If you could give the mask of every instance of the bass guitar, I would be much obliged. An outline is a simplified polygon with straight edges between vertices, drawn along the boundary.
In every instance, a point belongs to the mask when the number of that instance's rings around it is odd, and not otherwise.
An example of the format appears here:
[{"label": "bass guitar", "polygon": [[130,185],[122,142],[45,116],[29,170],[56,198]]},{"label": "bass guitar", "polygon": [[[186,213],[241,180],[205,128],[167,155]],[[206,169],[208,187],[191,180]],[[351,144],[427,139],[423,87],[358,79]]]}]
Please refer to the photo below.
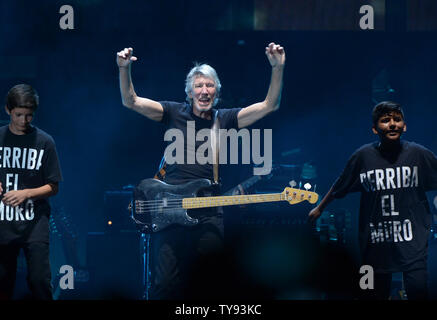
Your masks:
[{"label": "bass guitar", "polygon": [[133,195],[133,201],[130,203],[129,208],[132,218],[144,233],[152,233],[157,232],[171,225],[176,224],[187,226],[193,226],[198,223],[198,219],[194,218],[189,215],[187,210],[195,209],[269,202],[286,201],[293,205],[305,201],[313,204],[318,201],[318,194],[310,191],[286,187],[283,192],[279,193],[224,196],[213,196],[199,197],[205,190],[209,190],[214,187],[211,181],[207,179],[199,179],[180,185],[170,185],[156,179],[143,179],[134,190]]}]

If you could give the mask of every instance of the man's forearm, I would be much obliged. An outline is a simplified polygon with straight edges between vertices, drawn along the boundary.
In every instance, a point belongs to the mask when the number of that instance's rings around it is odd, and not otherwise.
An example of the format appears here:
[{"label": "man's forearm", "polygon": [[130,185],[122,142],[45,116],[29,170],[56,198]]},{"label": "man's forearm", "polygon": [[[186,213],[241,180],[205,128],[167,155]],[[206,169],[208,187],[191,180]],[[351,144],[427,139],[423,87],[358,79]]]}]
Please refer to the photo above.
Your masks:
[{"label": "man's forearm", "polygon": [[280,105],[281,95],[283,83],[283,75],[284,65],[272,67],[271,79],[267,95],[265,101],[266,107],[269,111],[273,111],[278,109]]},{"label": "man's forearm", "polygon": [[127,67],[119,67],[119,74],[120,88],[123,106],[124,105],[127,107],[132,107],[135,101],[136,93],[135,93],[131,77],[131,70],[130,65]]},{"label": "man's forearm", "polygon": [[260,119],[264,117],[268,114],[278,109],[280,104],[281,96],[282,85],[283,71],[283,65],[279,66],[272,67],[272,71],[271,78],[268,90],[267,95],[264,101],[256,103],[241,110],[238,115],[238,127],[241,128],[247,127]]}]

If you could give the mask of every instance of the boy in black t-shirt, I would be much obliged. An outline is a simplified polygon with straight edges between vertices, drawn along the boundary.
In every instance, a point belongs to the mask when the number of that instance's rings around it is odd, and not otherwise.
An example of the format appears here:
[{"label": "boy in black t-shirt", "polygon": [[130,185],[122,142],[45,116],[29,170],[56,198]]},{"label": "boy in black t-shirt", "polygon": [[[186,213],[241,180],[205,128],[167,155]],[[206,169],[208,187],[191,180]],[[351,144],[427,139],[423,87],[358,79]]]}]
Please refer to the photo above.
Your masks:
[{"label": "boy in black t-shirt", "polygon": [[308,215],[313,221],[320,216],[327,205],[335,198],[341,198],[350,192],[361,192],[359,223],[359,241],[362,264],[371,266],[375,272],[374,290],[368,289],[363,291],[365,298],[387,299],[389,297],[392,273],[402,272],[407,296],[409,300],[428,299],[427,282],[427,264],[428,244],[431,222],[430,210],[425,192],[437,189],[437,158],[431,151],[418,144],[399,139],[406,128],[403,112],[399,104],[392,102],[381,102],[373,109],[373,132],[379,136],[380,141],[362,146],[350,158],[343,172],[320,203]]},{"label": "boy in black t-shirt", "polygon": [[28,284],[34,298],[52,300],[51,277],[49,259],[49,226],[50,206],[47,198],[58,193],[58,184],[62,179],[59,163],[54,142],[51,136],[31,124],[39,100],[36,92],[31,86],[24,84],[19,84],[10,89],[7,95],[5,110],[10,117],[9,125],[0,127],[0,191],[1,195],[0,210],[0,299],[12,299],[19,253],[22,248],[26,258],[28,273]]}]

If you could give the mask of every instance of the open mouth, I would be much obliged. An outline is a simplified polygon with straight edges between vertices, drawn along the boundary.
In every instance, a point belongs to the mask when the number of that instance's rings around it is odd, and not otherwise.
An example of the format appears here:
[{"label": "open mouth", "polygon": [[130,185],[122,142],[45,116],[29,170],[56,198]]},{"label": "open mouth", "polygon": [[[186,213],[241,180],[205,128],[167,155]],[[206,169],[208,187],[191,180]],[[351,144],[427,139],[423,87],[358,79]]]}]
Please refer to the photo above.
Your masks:
[{"label": "open mouth", "polygon": [[200,100],[199,98],[199,103],[203,105],[208,105],[210,103],[211,99],[209,98],[201,98]]},{"label": "open mouth", "polygon": [[391,131],[386,134],[389,136],[396,136],[400,134],[398,131]]}]

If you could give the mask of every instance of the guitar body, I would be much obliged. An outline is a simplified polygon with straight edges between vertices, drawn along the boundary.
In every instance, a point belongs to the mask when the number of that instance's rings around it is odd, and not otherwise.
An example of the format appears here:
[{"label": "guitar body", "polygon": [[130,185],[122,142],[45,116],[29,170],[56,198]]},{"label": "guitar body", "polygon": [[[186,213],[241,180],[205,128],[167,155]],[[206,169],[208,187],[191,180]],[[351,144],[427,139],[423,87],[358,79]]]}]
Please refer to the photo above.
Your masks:
[{"label": "guitar body", "polygon": [[198,220],[193,218],[188,215],[187,210],[182,207],[182,199],[197,197],[202,194],[205,190],[212,190],[213,186],[210,180],[206,179],[200,179],[179,185],[170,185],[155,179],[143,179],[134,190],[134,200],[132,206],[132,217],[139,226],[141,226],[142,232],[149,233],[157,232],[173,224],[178,224],[184,226],[193,226],[197,224]]}]

